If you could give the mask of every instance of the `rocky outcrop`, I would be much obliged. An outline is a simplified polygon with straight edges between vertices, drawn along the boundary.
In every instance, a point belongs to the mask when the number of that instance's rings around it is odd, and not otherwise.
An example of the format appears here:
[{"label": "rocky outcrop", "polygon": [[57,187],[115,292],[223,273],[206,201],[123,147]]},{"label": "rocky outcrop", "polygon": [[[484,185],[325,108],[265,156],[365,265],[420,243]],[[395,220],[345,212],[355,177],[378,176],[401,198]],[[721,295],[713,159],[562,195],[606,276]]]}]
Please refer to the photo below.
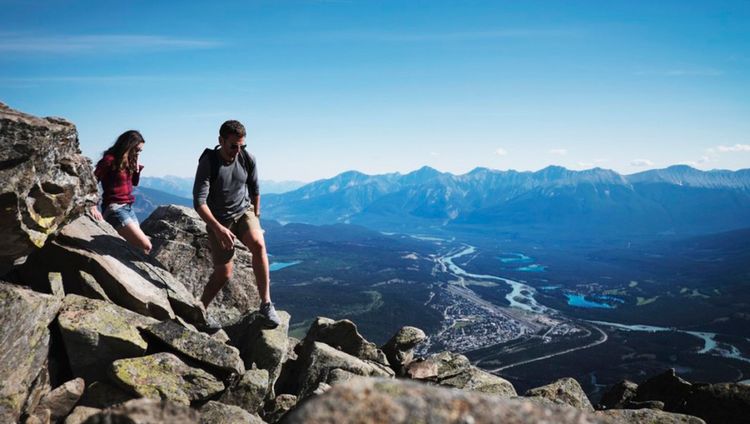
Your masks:
[{"label": "rocky outcrop", "polygon": [[284,415],[294,407],[297,403],[297,397],[289,394],[282,394],[264,404],[263,418],[266,422],[273,423],[280,421]]},{"label": "rocky outcrop", "polygon": [[559,404],[566,404],[581,410],[590,411],[595,411],[590,401],[580,385],[575,379],[569,378],[564,378],[555,381],[547,385],[530,389],[525,393],[524,397],[540,397]]},{"label": "rocky outcrop", "polygon": [[391,376],[381,368],[332,347],[324,343],[313,342],[306,346],[298,359],[300,366],[298,385],[299,398],[303,398],[313,393],[320,383],[325,383],[330,373],[336,369],[341,369],[360,376],[378,376],[387,377]]},{"label": "rocky outcrop", "polygon": [[85,422],[85,424],[146,424],[165,423],[198,424],[200,417],[199,412],[185,405],[167,400],[157,400],[146,398],[139,398],[112,407],[90,416]]},{"label": "rocky outcrop", "polygon": [[[614,410],[601,411],[597,412],[596,415],[609,418],[613,420],[617,423],[638,424],[707,424],[704,420],[693,416],[648,409],[612,409]],[[723,421],[717,421],[717,423],[723,423]]]},{"label": "rocky outcrop", "polygon": [[602,397],[598,406],[598,409],[626,409],[631,402],[631,400],[635,397],[638,386],[636,383],[628,380],[624,380],[609,388]]},{"label": "rocky outcrop", "polygon": [[145,327],[146,332],[175,351],[184,356],[200,362],[210,367],[226,373],[233,373],[239,375],[244,374],[245,368],[237,349],[220,342],[205,334],[194,331],[172,321],[165,321]]},{"label": "rocky outcrop", "polygon": [[[205,311],[199,301],[172,275],[150,259],[134,249],[105,222],[97,221],[86,215],[65,226],[55,240],[30,257],[27,264],[19,271],[25,278],[33,280],[47,277],[48,272],[62,272],[64,286],[71,286],[65,291],[87,295],[82,286],[91,286],[90,282],[81,281],[81,269],[91,275],[108,299],[117,304],[140,314],[162,319],[174,318],[176,314],[190,322],[205,323]],[[89,287],[88,291],[97,291],[94,287]],[[93,295],[99,299],[103,296]]]},{"label": "rocky outcrop", "polygon": [[304,343],[321,342],[362,360],[375,362],[385,365],[389,365],[385,355],[374,343],[369,342],[358,332],[355,324],[351,321],[346,319],[337,321],[323,317],[318,317],[312,324],[303,342]]},{"label": "rocky outcrop", "polygon": [[43,410],[50,410],[51,421],[57,421],[66,417],[72,410],[83,394],[85,386],[84,379],[78,378],[67,382],[48,393],[43,397],[36,409],[36,413]]},{"label": "rocky outcrop", "polygon": [[684,413],[700,417],[711,423],[734,424],[747,423],[750,418],[750,386],[742,384],[730,383],[720,383],[718,384],[694,384],[692,392],[685,401]]},{"label": "rocky outcrop", "polygon": [[88,384],[100,380],[106,380],[107,370],[112,362],[119,359],[139,356],[145,354],[148,344],[137,329],[156,323],[154,319],[140,315],[108,302],[69,294],[64,300],[58,321],[72,370],[75,376],[83,377]]},{"label": "rocky outcrop", "polygon": [[222,403],[237,406],[253,414],[258,413],[264,400],[267,396],[268,390],[268,371],[260,369],[249,369],[242,377],[239,381],[229,387],[219,399]]},{"label": "rocky outcrop", "polygon": [[232,405],[228,405],[214,401],[210,401],[200,408],[201,415],[200,424],[262,424],[263,422],[259,416],[251,414],[243,409]]},{"label": "rocky outcrop", "polygon": [[418,345],[427,339],[426,334],[419,328],[408,326],[403,327],[381,348],[385,355],[389,363],[398,376],[404,376],[406,372],[406,366],[413,361],[413,349]]},{"label": "rocky outcrop", "polygon": [[34,292],[30,290],[9,284],[0,281],[0,347],[0,408],[0,422],[14,422],[18,420],[28,396],[31,386],[41,372],[49,354],[50,332],[48,327],[59,310],[61,303],[61,298]]},{"label": "rocky outcrop", "polygon": [[70,414],[65,418],[64,424],[81,424],[85,422],[88,418],[101,412],[101,409],[84,406],[76,406]]},{"label": "rocky outcrop", "polygon": [[506,397],[512,397],[517,395],[516,390],[510,382],[502,378],[486,372],[472,365],[466,356],[449,352],[441,352],[422,360],[410,362],[405,373],[412,379],[429,381],[444,386],[498,395]]},{"label": "rocky outcrop", "polygon": [[670,369],[639,384],[633,401],[639,402],[656,400],[664,402],[664,408],[668,411],[682,411],[687,397],[692,390],[692,384],[677,376],[674,369]]},{"label": "rocky outcrop", "polygon": [[402,380],[386,379],[358,379],[332,388],[324,394],[309,400],[291,412],[285,419],[285,423],[378,423],[412,423],[416,422],[439,423],[473,422],[477,423],[504,422],[521,424],[526,423],[553,422],[563,424],[577,424],[612,423],[609,419],[569,407],[539,405],[525,400],[505,399],[479,393],[451,390]]},{"label": "rocky outcrop", "polygon": [[[193,209],[174,205],[158,207],[141,225],[145,233],[151,237],[153,247],[152,256],[187,287],[196,298],[200,298],[213,266],[204,222],[200,218]],[[211,304],[208,312],[221,322],[226,323],[237,319],[251,311],[258,309],[260,301],[252,269],[251,254],[239,241],[236,245],[233,276]]]},{"label": "rocky outcrop", "polygon": [[212,375],[200,369],[191,367],[171,353],[157,353],[157,354],[136,358],[123,359],[113,362],[110,369],[111,377],[122,386],[141,396],[156,399],[165,399],[184,404],[189,404],[194,401],[205,400],[223,391],[225,386]]},{"label": "rocky outcrop", "polygon": [[96,183],[89,160],[81,155],[76,127],[72,123],[60,118],[39,118],[11,109],[0,102],[0,235],[0,275],[5,274],[15,262],[23,259],[26,255],[43,246],[48,237],[56,233],[60,227],[84,212],[86,206],[94,204],[97,198]]},{"label": "rocky outcrop", "polygon": [[282,323],[274,329],[265,329],[262,317],[257,313],[250,313],[235,323],[225,328],[231,344],[239,348],[242,359],[248,366],[252,364],[258,368],[267,370],[269,375],[269,398],[275,397],[274,386],[281,372],[282,366],[288,357],[289,346],[288,329],[290,317],[288,313],[280,310],[278,313]]}]

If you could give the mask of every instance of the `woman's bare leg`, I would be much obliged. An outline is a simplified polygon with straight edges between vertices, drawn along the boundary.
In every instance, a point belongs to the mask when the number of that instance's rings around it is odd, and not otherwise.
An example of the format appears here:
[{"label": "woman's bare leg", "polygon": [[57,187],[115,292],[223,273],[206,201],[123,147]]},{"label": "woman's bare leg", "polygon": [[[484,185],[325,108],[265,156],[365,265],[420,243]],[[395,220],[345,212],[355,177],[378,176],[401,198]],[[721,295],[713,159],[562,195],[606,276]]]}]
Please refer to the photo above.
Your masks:
[{"label": "woman's bare leg", "polygon": [[141,249],[147,254],[151,251],[152,245],[148,237],[142,231],[137,223],[132,222],[124,226],[116,229],[119,235],[121,236],[132,245]]}]

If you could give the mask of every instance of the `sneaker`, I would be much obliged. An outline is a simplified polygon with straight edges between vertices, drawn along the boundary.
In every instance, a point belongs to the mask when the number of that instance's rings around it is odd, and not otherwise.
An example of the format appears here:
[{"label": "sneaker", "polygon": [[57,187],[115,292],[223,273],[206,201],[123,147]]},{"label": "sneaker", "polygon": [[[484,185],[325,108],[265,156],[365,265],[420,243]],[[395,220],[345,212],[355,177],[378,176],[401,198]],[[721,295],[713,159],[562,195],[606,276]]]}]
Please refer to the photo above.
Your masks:
[{"label": "sneaker", "polygon": [[261,304],[259,312],[264,321],[263,324],[267,329],[272,329],[278,327],[280,324],[280,320],[278,315],[272,303],[268,302],[269,303],[263,303]]}]

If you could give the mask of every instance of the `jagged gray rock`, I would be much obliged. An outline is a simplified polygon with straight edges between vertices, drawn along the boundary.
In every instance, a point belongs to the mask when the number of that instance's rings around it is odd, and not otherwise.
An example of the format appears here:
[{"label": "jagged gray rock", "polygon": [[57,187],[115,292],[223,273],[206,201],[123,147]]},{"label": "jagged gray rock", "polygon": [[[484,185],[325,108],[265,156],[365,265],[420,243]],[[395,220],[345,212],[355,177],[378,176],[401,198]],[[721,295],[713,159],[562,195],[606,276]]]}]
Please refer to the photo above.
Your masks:
[{"label": "jagged gray rock", "polygon": [[311,342],[302,352],[299,359],[301,366],[301,370],[299,374],[299,397],[304,398],[308,396],[317,388],[319,384],[327,381],[329,373],[335,369],[341,369],[357,375],[366,376],[374,376],[391,377],[388,373],[382,369],[351,355],[336,349],[324,343],[316,342]]},{"label": "jagged gray rock", "polygon": [[285,417],[284,422],[292,424],[313,422],[321,424],[346,422],[350,423],[387,424],[421,422],[437,424],[444,423],[510,423],[519,424],[549,422],[564,424],[579,424],[614,423],[610,419],[565,406],[546,406],[519,399],[504,399],[480,393],[447,389],[404,380],[373,378],[354,380],[334,387],[322,395],[312,398],[292,411]]},{"label": "jagged gray rock", "polygon": [[212,375],[200,369],[190,367],[173,354],[164,352],[142,357],[117,360],[111,364],[110,375],[117,383],[141,396],[156,399],[167,399],[178,403],[189,404],[193,401],[205,400],[224,390],[225,386]]},{"label": "jagged gray rock", "polygon": [[146,398],[138,398],[104,410],[89,417],[84,424],[147,424],[166,423],[199,424],[199,412],[185,405],[167,400],[157,400]]},{"label": "jagged gray rock", "polygon": [[561,378],[547,385],[531,389],[526,392],[524,396],[529,397],[539,397],[547,399],[559,404],[566,404],[585,411],[595,411],[590,401],[580,385],[574,378]]},{"label": "jagged gray rock", "polygon": [[747,423],[750,415],[750,386],[736,383],[720,383],[716,384],[694,384],[692,392],[686,399],[684,413],[700,417],[710,423],[734,424]]},{"label": "jagged gray rock", "polygon": [[0,102],[0,235],[0,275],[4,275],[15,262],[23,260],[26,255],[43,246],[48,237],[56,233],[59,228],[85,211],[87,205],[93,205],[97,198],[97,188],[90,161],[82,155],[79,147],[77,130],[73,124],[61,118],[39,118],[12,109]]},{"label": "jagged gray rock", "polygon": [[638,386],[636,383],[628,380],[623,380],[610,387],[603,395],[599,403],[599,409],[624,409],[635,396]]},{"label": "jagged gray rock", "polygon": [[502,396],[503,397],[512,397],[518,395],[512,383],[498,376],[486,372],[476,367],[472,366],[467,370],[448,378],[437,381],[442,386],[453,387],[461,389]]},{"label": "jagged gray rock", "polygon": [[658,400],[664,402],[666,411],[682,411],[684,407],[687,397],[692,390],[692,384],[677,376],[674,369],[670,369],[656,376],[650,378],[638,385],[635,396],[632,400],[638,402]]},{"label": "jagged gray rock", "polygon": [[266,402],[264,406],[263,418],[266,422],[273,423],[280,421],[285,414],[297,404],[297,397],[290,394],[280,394],[273,399]]},{"label": "jagged gray rock", "polygon": [[84,406],[76,406],[70,414],[65,418],[64,424],[81,424],[87,420],[88,418],[102,411],[101,409]]},{"label": "jagged gray rock", "polygon": [[427,339],[426,334],[419,328],[408,326],[404,326],[384,345],[381,348],[394,371],[400,376],[404,376],[406,371],[406,367],[413,359],[413,349],[418,345]]},{"label": "jagged gray rock", "polygon": [[243,375],[241,379],[227,389],[222,395],[218,401],[230,405],[235,405],[253,414],[259,412],[261,406],[268,393],[268,372],[263,369],[250,369]]},{"label": "jagged gray rock", "polygon": [[244,374],[245,370],[243,362],[237,349],[216,340],[205,334],[190,330],[172,321],[164,321],[146,327],[145,331],[167,345],[180,354],[227,373]]},{"label": "jagged gray rock", "polygon": [[63,273],[63,282],[67,287],[69,275],[71,280],[71,285],[80,288],[79,270],[83,270],[92,276],[105,293],[114,303],[141,314],[161,319],[172,319],[176,314],[190,322],[205,323],[205,310],[198,300],[171,274],[159,266],[156,262],[134,249],[123,239],[105,221],[97,221],[87,215],[77,219],[61,229],[55,240],[29,258],[26,268],[33,268],[25,274],[43,272],[46,279],[46,272],[55,271]]},{"label": "jagged gray rock", "polygon": [[146,317],[105,301],[91,299],[76,295],[67,295],[64,300],[58,320],[71,368],[75,376],[81,377],[89,383],[106,379],[108,367],[114,360],[143,355],[146,351],[148,344],[137,330],[158,322],[152,318]]},{"label": "jagged gray rock", "polygon": [[[174,205],[158,207],[140,226],[151,239],[153,247],[151,255],[179,280],[183,282],[190,292],[198,299],[201,295],[213,266],[204,223],[193,209]],[[223,323],[231,322],[250,312],[258,309],[260,301],[252,268],[252,256],[242,243],[236,243],[233,276],[209,306],[209,313]]]},{"label": "jagged gray rock", "polygon": [[42,398],[36,409],[49,409],[51,416],[52,421],[60,420],[68,415],[80,399],[84,391],[85,387],[84,379],[77,378],[67,382],[51,391]]},{"label": "jagged gray rock", "polygon": [[81,400],[78,405],[99,409],[103,409],[126,402],[135,398],[140,397],[131,392],[106,382],[97,381],[88,385]]},{"label": "jagged gray rock", "polygon": [[[613,409],[605,411],[597,411],[596,415],[609,418],[614,420],[618,423],[629,424],[707,424],[704,420],[693,416],[648,409]],[[722,420],[717,422],[725,423]]]},{"label": "jagged gray rock", "polygon": [[319,317],[312,323],[302,343],[321,342],[363,360],[376,362],[384,365],[389,366],[388,361],[384,353],[373,343],[369,342],[358,332],[355,324],[351,321],[347,319],[336,321],[329,318]]},{"label": "jagged gray rock", "polygon": [[486,372],[472,365],[466,356],[450,352],[441,352],[432,355],[423,360],[410,362],[406,369],[406,374],[413,379],[430,381],[443,386],[492,394],[508,397],[517,396],[516,390],[510,382],[502,378]]},{"label": "jagged gray rock", "polygon": [[43,365],[41,370],[29,389],[27,398],[22,410],[22,414],[30,415],[35,411],[42,398],[48,394],[51,390],[49,369],[47,364]]},{"label": "jagged gray rock", "polygon": [[48,327],[60,308],[62,301],[59,297],[37,293],[27,289],[0,281],[0,339],[2,347],[0,351],[0,422],[13,422],[17,421],[28,396],[31,387],[43,368],[49,352],[50,334]]},{"label": "jagged gray rock", "polygon": [[228,405],[214,401],[210,401],[200,408],[201,415],[200,424],[260,424],[264,421],[257,415],[252,414],[239,407],[232,405]]}]

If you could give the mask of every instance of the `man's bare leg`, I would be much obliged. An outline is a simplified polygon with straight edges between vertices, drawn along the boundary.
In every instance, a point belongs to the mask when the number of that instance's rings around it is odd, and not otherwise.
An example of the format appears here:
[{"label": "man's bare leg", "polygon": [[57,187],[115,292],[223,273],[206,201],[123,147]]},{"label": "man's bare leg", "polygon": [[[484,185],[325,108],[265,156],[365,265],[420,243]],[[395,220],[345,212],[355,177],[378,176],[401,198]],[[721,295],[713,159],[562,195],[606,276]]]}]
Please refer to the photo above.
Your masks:
[{"label": "man's bare leg", "polygon": [[206,308],[211,302],[232,276],[233,268],[233,262],[231,261],[225,264],[214,264],[214,269],[205,287],[201,297],[201,301]]},{"label": "man's bare leg", "polygon": [[263,234],[262,230],[250,230],[243,233],[242,241],[252,253],[252,265],[261,302],[266,303],[271,302],[270,291],[270,280],[268,258]]}]

